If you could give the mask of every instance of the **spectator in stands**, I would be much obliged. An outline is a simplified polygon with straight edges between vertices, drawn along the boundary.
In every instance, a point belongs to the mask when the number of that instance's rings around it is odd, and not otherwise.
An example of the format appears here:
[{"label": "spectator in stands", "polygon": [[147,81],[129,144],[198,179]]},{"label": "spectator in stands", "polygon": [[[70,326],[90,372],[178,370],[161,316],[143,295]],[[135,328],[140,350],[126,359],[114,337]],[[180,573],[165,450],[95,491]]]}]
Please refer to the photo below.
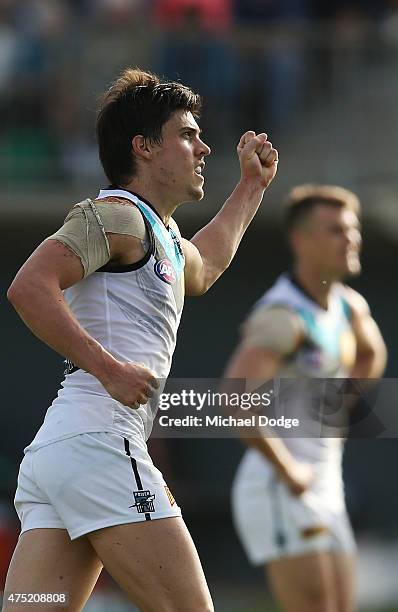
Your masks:
[{"label": "spectator in stands", "polygon": [[[202,92],[209,105],[215,105],[223,113],[226,129],[232,124],[236,93],[236,62],[232,44],[229,34],[233,19],[233,7],[232,0],[155,0],[153,11],[154,23],[162,29],[160,43],[155,49],[154,65],[157,71],[171,79],[180,79]],[[209,116],[204,115],[204,126],[208,127]]]}]

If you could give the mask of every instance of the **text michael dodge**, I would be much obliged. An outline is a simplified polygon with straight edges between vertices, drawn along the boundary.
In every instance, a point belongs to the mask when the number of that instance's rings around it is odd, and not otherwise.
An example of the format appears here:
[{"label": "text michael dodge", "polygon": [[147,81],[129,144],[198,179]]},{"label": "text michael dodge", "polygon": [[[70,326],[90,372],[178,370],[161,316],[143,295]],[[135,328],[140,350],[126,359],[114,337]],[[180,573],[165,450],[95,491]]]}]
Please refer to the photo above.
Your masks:
[{"label": "text michael dodge", "polygon": [[232,416],[208,415],[203,417],[188,415],[181,417],[171,417],[163,413],[159,418],[159,424],[161,427],[180,428],[190,427],[203,428],[243,427],[274,427],[288,429],[295,427],[299,427],[300,421],[295,418],[292,419],[281,416],[277,418],[271,418],[264,415],[252,415],[244,418]]}]

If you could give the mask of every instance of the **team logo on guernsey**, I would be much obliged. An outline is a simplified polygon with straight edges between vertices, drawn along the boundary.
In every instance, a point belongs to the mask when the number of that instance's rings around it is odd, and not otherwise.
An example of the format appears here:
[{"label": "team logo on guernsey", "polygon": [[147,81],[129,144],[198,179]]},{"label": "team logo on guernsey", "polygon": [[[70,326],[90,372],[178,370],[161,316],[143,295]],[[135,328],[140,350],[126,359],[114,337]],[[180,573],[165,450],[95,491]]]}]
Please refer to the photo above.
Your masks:
[{"label": "team logo on guernsey", "polygon": [[161,260],[156,262],[154,269],[156,274],[160,279],[168,284],[173,285],[176,281],[176,274],[172,264],[168,258],[164,258]]},{"label": "team logo on guernsey", "polygon": [[155,511],[154,504],[155,494],[151,494],[150,490],[144,490],[140,491],[135,491],[133,492],[135,503],[129,507],[132,508],[136,508],[138,513],[147,513]]}]

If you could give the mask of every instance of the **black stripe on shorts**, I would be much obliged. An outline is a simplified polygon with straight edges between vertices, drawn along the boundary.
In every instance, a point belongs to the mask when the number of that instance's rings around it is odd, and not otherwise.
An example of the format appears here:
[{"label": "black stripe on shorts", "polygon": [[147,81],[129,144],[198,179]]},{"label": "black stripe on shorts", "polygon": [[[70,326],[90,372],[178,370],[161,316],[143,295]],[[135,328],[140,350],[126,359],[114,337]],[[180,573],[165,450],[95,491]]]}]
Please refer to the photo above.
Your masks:
[{"label": "black stripe on shorts", "polygon": [[[124,446],[126,455],[130,457],[131,464],[133,472],[135,477],[136,483],[138,490],[143,490],[142,482],[139,473],[137,463],[135,458],[131,456],[130,449],[130,445],[129,441],[125,438],[123,438],[124,442]],[[151,518],[150,513],[145,513],[145,518],[147,521],[152,519]]]},{"label": "black stripe on shorts", "polygon": [[283,522],[282,501],[280,497],[279,480],[276,476],[271,483],[270,497],[272,520],[274,527],[274,542],[279,550],[285,550],[287,543],[287,537]]}]

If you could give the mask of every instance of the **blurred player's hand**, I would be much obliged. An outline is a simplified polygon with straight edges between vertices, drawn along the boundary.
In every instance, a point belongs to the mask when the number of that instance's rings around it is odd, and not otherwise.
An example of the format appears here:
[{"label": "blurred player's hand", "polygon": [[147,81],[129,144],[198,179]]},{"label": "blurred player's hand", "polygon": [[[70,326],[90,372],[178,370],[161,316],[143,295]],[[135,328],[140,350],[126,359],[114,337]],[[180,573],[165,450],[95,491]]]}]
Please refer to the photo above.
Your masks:
[{"label": "blurred player's hand", "polygon": [[297,462],[296,461],[286,469],[280,472],[281,477],[288,487],[292,494],[298,496],[304,493],[310,486],[313,480],[314,476],[313,468],[310,464]]},{"label": "blurred player's hand", "polygon": [[117,362],[105,376],[98,378],[105,388],[114,399],[131,408],[136,409],[141,405],[145,405],[153,394],[159,387],[159,383],[156,378],[154,373],[143,364],[131,362],[123,363]]},{"label": "blurred player's hand", "polygon": [[273,148],[272,143],[268,141],[267,134],[261,133],[257,135],[253,131],[249,131],[242,135],[237,147],[237,151],[240,163],[242,179],[249,179],[258,182],[264,188],[268,187],[277,172],[278,160],[278,154],[277,150]]}]

